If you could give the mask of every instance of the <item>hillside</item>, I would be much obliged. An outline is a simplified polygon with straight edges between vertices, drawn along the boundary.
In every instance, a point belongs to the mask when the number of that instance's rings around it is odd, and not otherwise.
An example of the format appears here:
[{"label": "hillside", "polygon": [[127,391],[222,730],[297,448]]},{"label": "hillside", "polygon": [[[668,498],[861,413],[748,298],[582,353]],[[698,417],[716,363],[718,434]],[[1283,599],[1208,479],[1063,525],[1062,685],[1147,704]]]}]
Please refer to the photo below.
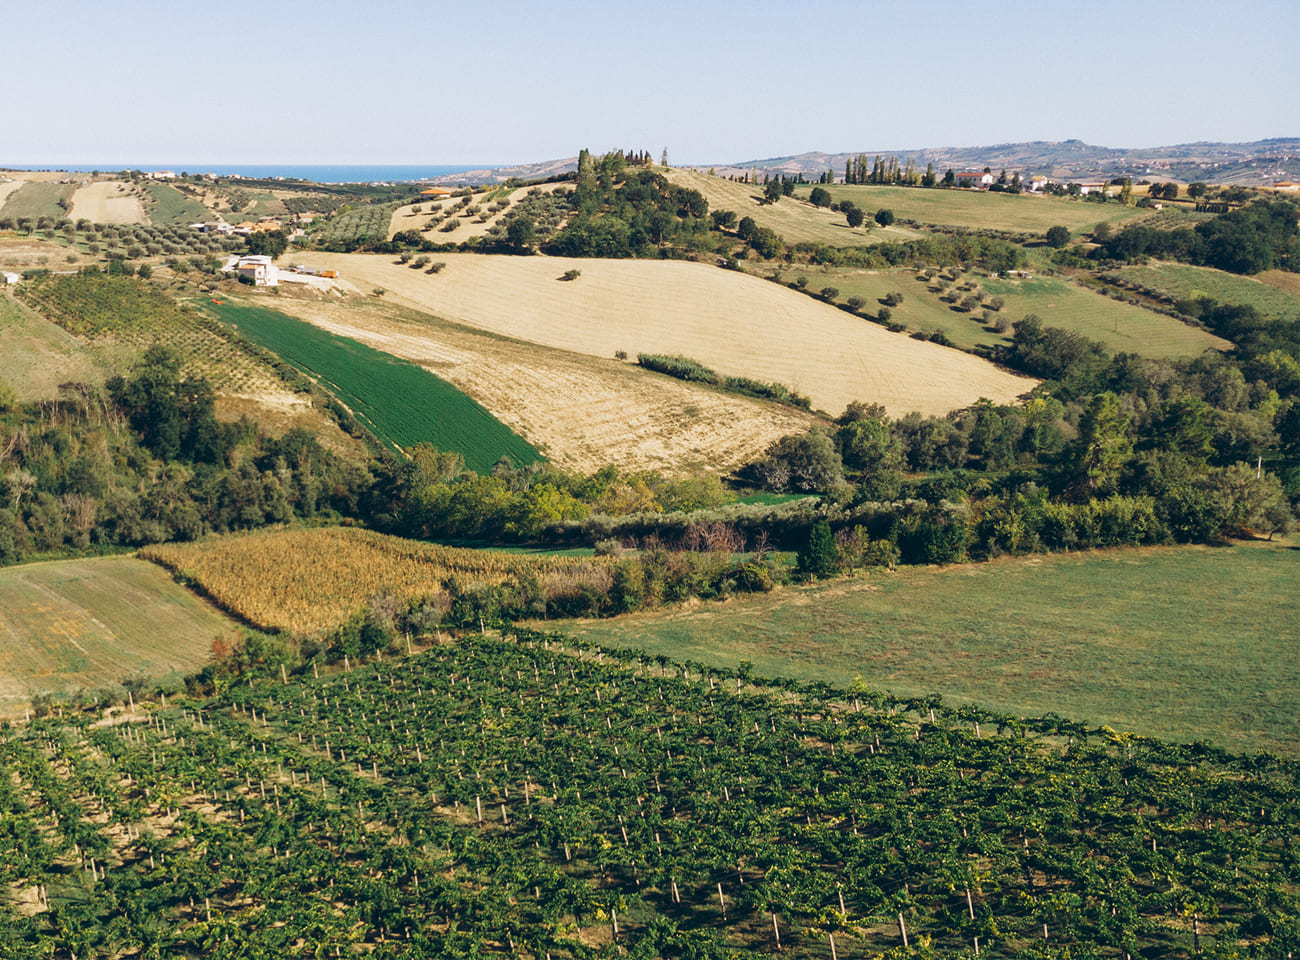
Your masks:
[{"label": "hillside", "polygon": [[[386,298],[496,334],[597,357],[612,358],[616,351],[687,354],[723,373],[782,383],[810,397],[815,407],[836,415],[854,400],[882,403],[898,416],[913,410],[938,415],[973,403],[982,396],[1008,403],[1032,388],[1034,381],[1005,372],[979,358],[896,334],[793,291],[736,272],[684,261],[609,260],[469,255],[445,255],[446,268],[432,277],[380,255],[304,254],[310,265],[335,269],[363,289],[383,287]],[[576,281],[562,283],[559,278],[570,268],[582,274]]]}]

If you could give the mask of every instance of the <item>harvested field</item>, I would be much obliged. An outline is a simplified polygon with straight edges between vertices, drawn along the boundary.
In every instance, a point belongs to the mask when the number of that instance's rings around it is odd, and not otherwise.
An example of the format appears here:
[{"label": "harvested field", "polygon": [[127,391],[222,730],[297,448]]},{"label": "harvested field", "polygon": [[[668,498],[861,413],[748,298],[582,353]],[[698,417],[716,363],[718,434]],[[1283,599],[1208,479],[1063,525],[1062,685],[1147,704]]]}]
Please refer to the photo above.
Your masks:
[{"label": "harvested field", "polygon": [[12,180],[8,181],[0,181],[0,208],[2,208],[10,195],[22,187],[24,181],[18,180]]},{"label": "harvested field", "polygon": [[[558,189],[572,189],[571,183],[551,183],[514,190],[499,188],[474,196],[471,206],[480,205],[487,219],[480,221],[480,214],[466,216],[460,211],[443,224],[454,221],[457,225],[455,231],[445,232],[430,223],[435,214],[431,208],[440,207],[443,213],[456,210],[460,199],[451,197],[436,199],[424,198],[396,209],[392,215],[388,232],[390,239],[395,233],[410,230],[430,231],[426,236],[435,242],[460,242],[484,236],[501,219],[509,214],[518,200],[534,190],[550,193]],[[487,208],[493,201],[507,198],[511,201],[511,205],[492,214]],[[413,210],[417,205],[421,208],[420,213]]]},{"label": "harvested field", "polygon": [[778,437],[808,429],[816,420],[802,411],[749,400],[651,374],[633,365],[504,338],[377,299],[342,302],[280,296],[271,304],[276,309],[423,366],[467,394],[562,467],[589,472],[611,463],[626,472],[654,469],[673,476],[703,470],[726,473],[753,458]]},{"label": "harvested field", "polygon": [[[433,276],[398,265],[385,255],[312,254],[304,258],[309,265],[336,269],[355,284],[385,288],[389,299],[492,332],[598,357],[612,357],[616,351],[687,354],[721,373],[782,383],[811,398],[814,407],[837,415],[853,400],[879,402],[897,417],[914,410],[938,415],[970,405],[982,397],[1008,404],[1032,388],[1035,381],[1006,372],[977,357],[896,334],[799,293],[743,274],[689,262],[462,255],[446,255],[447,268]],[[569,268],[582,272],[575,282],[558,281]]]},{"label": "harvested field", "polygon": [[0,268],[16,272],[42,267],[53,270],[64,269],[76,269],[67,265],[66,258],[70,252],[68,248],[55,242],[38,239],[34,236],[30,237],[12,235],[0,240]]},{"label": "harvested field", "polygon": [[125,678],[144,675],[154,678],[174,677],[194,671],[207,663],[214,638],[232,638],[235,624],[179,585],[161,568],[130,556],[22,565],[0,569],[0,715],[21,716],[32,696],[41,693],[67,694],[80,689],[92,690],[117,684]]},{"label": "harvested field", "polygon": [[1280,270],[1264,271],[1257,275],[1256,279],[1277,289],[1283,291],[1300,301],[1300,274]]},{"label": "harvested field", "polygon": [[72,205],[69,217],[74,220],[85,218],[94,223],[119,224],[144,222],[145,216],[139,197],[133,191],[131,186],[121,181],[99,181],[77,189],[73,196]]},{"label": "harvested field", "polygon": [[611,559],[527,555],[444,546],[390,536],[357,528],[334,528],[284,529],[213,538],[197,543],[149,546],[140,555],[173,570],[182,570],[222,607],[264,628],[295,632],[328,630],[336,626],[380,592],[388,591],[402,598],[445,597],[443,581],[452,576],[489,585],[523,573],[535,573],[543,578],[583,575],[611,567]]},{"label": "harvested field", "polygon": [[764,203],[762,185],[740,183],[690,170],[667,170],[668,179],[675,185],[697,189],[708,201],[710,210],[732,210],[739,217],[751,217],[758,226],[774,230],[788,243],[811,242],[837,246],[864,246],[887,241],[898,242],[916,238],[920,233],[901,225],[882,228],[872,224],[869,231],[866,227],[850,228],[843,214],[814,206],[805,199],[786,197],[774,204]]}]

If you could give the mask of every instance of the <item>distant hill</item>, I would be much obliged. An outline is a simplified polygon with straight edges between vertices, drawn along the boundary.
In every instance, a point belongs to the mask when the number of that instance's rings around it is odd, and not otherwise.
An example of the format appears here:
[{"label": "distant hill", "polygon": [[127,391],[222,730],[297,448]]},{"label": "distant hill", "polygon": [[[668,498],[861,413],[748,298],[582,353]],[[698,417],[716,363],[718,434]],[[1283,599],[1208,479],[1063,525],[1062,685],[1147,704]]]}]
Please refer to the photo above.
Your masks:
[{"label": "distant hill", "polygon": [[[835,153],[812,151],[792,156],[724,163],[692,165],[697,169],[710,169],[723,176],[751,173],[797,175],[813,180],[829,168],[840,178],[847,162],[861,154],[912,160],[922,169],[931,162],[937,171],[990,167],[996,173],[1003,169],[1067,180],[1125,176],[1165,181],[1218,183],[1261,186],[1285,179],[1300,179],[1300,138],[1274,138],[1247,143],[1195,143],[1145,148],[1114,148],[1088,144],[1079,140],[1026,142],[970,147],[945,147],[905,150],[874,149]],[[500,183],[510,178],[537,179],[576,171],[577,157],[502,168],[478,170],[435,178],[434,183]]]}]

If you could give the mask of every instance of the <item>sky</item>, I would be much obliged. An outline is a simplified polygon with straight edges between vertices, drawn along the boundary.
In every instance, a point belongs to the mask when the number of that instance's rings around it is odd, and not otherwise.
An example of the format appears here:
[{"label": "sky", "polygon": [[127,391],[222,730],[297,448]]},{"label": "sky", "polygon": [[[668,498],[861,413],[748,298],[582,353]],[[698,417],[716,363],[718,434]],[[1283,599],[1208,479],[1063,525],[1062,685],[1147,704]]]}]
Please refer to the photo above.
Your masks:
[{"label": "sky", "polygon": [[982,4],[966,0],[803,0],[605,2],[500,0],[477,8],[470,3],[318,0],[266,0],[259,4],[194,4],[181,0],[72,0],[55,4],[13,3],[0,13],[5,55],[0,72],[0,164],[404,163],[505,165],[574,156],[578,150],[645,149],[676,164],[725,164],[819,150],[834,153],[1071,139],[1118,148],[1300,136],[1300,0],[1124,0]]}]

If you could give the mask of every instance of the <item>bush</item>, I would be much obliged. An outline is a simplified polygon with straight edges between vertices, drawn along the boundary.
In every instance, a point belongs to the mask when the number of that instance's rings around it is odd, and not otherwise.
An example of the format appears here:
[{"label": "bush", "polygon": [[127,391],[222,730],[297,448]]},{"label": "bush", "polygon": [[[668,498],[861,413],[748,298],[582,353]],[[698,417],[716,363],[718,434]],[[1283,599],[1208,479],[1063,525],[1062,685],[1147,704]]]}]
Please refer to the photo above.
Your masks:
[{"label": "bush", "polygon": [[901,304],[904,299],[903,295],[899,292],[894,291],[889,293],[883,298],[883,302],[886,306],[895,307]]},{"label": "bush", "polygon": [[669,375],[682,380],[712,384],[719,384],[723,380],[717,372],[690,358],[678,355],[663,355],[640,353],[637,359],[638,364],[642,367]]},{"label": "bush", "polygon": [[581,275],[581,270],[575,269],[571,269],[565,271],[559,279],[563,281],[572,281],[578,279]]}]

